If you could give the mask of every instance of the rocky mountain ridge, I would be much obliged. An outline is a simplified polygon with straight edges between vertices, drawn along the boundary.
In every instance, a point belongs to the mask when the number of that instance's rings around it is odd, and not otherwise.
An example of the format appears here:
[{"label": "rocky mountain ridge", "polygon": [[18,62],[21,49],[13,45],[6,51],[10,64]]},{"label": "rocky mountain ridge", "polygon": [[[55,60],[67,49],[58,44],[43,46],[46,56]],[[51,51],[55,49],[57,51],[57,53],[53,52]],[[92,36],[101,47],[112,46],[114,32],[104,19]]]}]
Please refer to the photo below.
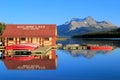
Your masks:
[{"label": "rocky mountain ridge", "polygon": [[65,24],[59,25],[57,27],[58,31],[58,35],[61,36],[70,36],[78,34],[81,34],[89,32],[97,32],[102,31],[109,30],[117,28],[117,26],[108,21],[97,21],[91,17],[89,16],[83,19],[77,18],[73,18],[69,21],[65,22]]}]

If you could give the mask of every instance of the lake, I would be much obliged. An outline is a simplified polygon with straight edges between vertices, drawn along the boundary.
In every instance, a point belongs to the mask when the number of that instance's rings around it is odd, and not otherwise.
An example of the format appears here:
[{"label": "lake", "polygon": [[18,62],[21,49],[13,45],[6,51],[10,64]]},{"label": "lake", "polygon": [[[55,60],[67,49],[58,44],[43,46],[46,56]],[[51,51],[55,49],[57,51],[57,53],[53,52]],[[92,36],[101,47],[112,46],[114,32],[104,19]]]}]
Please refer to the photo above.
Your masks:
[{"label": "lake", "polygon": [[[42,67],[41,67],[37,65],[32,65],[33,68],[30,68],[32,67],[28,65],[24,65],[17,67],[19,69],[11,68],[6,67],[9,65],[4,65],[8,62],[14,66],[14,65],[19,63],[20,62],[12,62],[1,60],[0,61],[0,80],[120,80],[120,45],[120,41],[114,41],[109,40],[105,41],[97,40],[79,40],[73,39],[75,40],[69,40],[62,42],[61,43],[68,44],[74,44],[78,43],[80,44],[85,43],[90,44],[109,45],[114,47],[114,49],[110,51],[105,51],[101,50],[97,51],[93,50],[67,50],[59,49],[55,51],[56,55],[57,55],[57,59],[55,60],[55,64],[53,63],[50,61],[52,63],[44,64],[43,62],[44,66]],[[29,64],[33,63],[29,61]],[[60,43],[58,40],[58,42],[56,43]],[[48,61],[44,60],[45,61],[47,62]],[[21,65],[22,63],[20,61]],[[36,69],[34,71],[34,68]],[[46,68],[45,65],[47,66]],[[40,63],[42,62],[38,62]],[[25,67],[26,66],[28,67]],[[25,70],[22,70],[23,69]],[[28,69],[30,70],[27,70]]]}]

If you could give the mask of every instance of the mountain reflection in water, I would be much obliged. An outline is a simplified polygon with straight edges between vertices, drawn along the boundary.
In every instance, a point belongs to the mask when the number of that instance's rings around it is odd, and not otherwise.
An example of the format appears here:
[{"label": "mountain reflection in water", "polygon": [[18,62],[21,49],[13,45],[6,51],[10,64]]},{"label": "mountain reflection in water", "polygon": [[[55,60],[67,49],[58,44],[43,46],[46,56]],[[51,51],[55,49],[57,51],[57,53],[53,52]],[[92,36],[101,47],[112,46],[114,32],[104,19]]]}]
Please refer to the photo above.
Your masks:
[{"label": "mountain reflection in water", "polygon": [[[13,61],[7,60],[9,61],[0,60],[0,76],[1,76],[0,80],[39,80],[120,80],[120,47],[120,42],[118,41],[108,41],[90,40],[69,40],[67,44],[66,42],[68,41],[61,42],[65,44],[62,45],[71,44],[81,44],[83,43],[97,45],[108,45],[114,47],[113,50],[109,51],[93,50],[67,50],[59,49],[55,51],[55,55],[56,53],[58,57],[52,60],[47,57],[44,57],[44,59],[37,59],[26,61]],[[19,64],[19,66],[16,66],[15,68],[15,64]],[[8,66],[12,65],[12,67],[8,67]],[[31,62],[35,62],[34,64]],[[5,65],[6,67],[6,68],[4,67]],[[58,61],[58,65],[57,63]],[[4,63],[5,62],[7,63]],[[10,64],[7,64],[8,63]],[[6,69],[7,68],[7,71]]]},{"label": "mountain reflection in water", "polygon": [[[93,57],[98,54],[104,54],[102,55],[109,54],[114,50],[117,48],[120,48],[120,41],[118,40],[110,40],[106,39],[108,40],[104,39],[100,40],[102,39],[68,39],[65,41],[61,41],[61,44],[62,42],[64,46],[68,44],[80,44],[78,45],[84,44],[88,44],[100,46],[109,46],[113,47],[113,50],[108,50],[110,51],[104,50],[63,50],[63,52],[69,54],[74,57],[82,57],[82,56],[89,59]],[[59,44],[59,41],[58,42]]]},{"label": "mountain reflection in water", "polygon": [[109,51],[98,51],[86,50],[70,50],[68,51],[64,51],[64,53],[69,53],[71,56],[76,57],[81,57],[82,56],[89,59],[98,54],[109,54],[111,52]]}]

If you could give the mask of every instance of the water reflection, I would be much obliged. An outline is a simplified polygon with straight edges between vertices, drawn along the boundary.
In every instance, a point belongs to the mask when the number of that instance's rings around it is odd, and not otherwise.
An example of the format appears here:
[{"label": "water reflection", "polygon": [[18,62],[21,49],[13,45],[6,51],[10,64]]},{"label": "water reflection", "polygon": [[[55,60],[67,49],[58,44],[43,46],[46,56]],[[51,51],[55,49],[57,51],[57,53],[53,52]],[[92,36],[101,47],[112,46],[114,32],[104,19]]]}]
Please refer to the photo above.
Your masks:
[{"label": "water reflection", "polygon": [[[49,51],[47,54],[41,54],[41,57],[35,57],[34,59],[30,60],[23,60],[19,58],[21,57],[17,56],[17,60],[12,58],[11,56],[9,59],[8,61],[8,59],[4,59],[2,60],[4,63],[7,69],[12,70],[55,70],[57,66],[57,58],[56,51],[54,50]],[[29,57],[28,55],[27,57]]]},{"label": "water reflection", "polygon": [[97,51],[93,50],[95,51],[91,50],[67,50],[69,51],[64,51],[64,52],[69,54],[73,57],[84,57],[88,59],[89,59],[93,57],[97,54],[104,54],[102,55],[107,54],[108,54],[112,51]]},{"label": "water reflection", "polygon": [[[104,54],[102,55],[111,53],[111,51],[115,50],[115,49],[120,47],[120,41],[116,40],[102,40],[96,39],[98,40],[94,39],[68,39],[69,41],[69,43],[67,42],[68,43],[63,46],[69,45],[67,44],[74,44],[72,46],[68,46],[70,47],[67,46],[68,47],[67,50],[63,50],[64,53],[67,53],[74,57],[81,57],[81,56],[89,59],[93,57],[97,54]],[[83,48],[77,49],[80,48],[76,46],[75,44],[79,45],[84,44],[89,45],[91,46],[85,46],[85,48]],[[75,45],[76,47],[71,47]],[[95,45],[94,47],[93,49],[93,45]],[[69,47],[71,48],[69,50]],[[66,42],[62,42],[65,43],[66,43]],[[83,45],[82,47],[84,47]],[[107,47],[108,46],[110,47]]]},{"label": "water reflection", "polygon": [[112,40],[106,39],[108,40],[104,39],[100,40],[102,39],[72,39],[70,38],[65,41],[57,41],[57,43],[62,43],[63,45],[70,44],[84,44],[82,43],[90,44],[103,45],[109,45],[115,47],[120,47],[120,40]]},{"label": "water reflection", "polygon": [[[101,45],[108,45],[110,44],[110,46],[115,47],[114,49],[109,51],[99,50],[65,50],[61,49],[57,50],[57,54],[59,59],[58,62],[58,66],[57,63],[57,56],[53,59],[52,60],[50,56],[48,59],[48,55],[41,58],[38,57],[38,58],[31,60],[19,61],[21,60],[2,60],[7,68],[10,70],[5,70],[3,63],[0,61],[1,66],[0,67],[1,74],[2,80],[8,80],[8,78],[11,80],[13,79],[18,80],[56,80],[89,80],[87,79],[94,80],[115,80],[113,79],[118,80],[120,79],[120,66],[119,62],[120,60],[120,56],[119,51],[120,53],[120,48],[117,48],[119,45],[115,40],[113,44],[111,41],[107,43],[105,40],[104,43],[101,41],[91,41],[87,40],[89,41],[84,41],[84,43],[96,44]],[[56,55],[56,51],[53,50],[53,54],[49,53],[52,55]],[[110,54],[106,56],[105,56],[106,54]],[[111,44],[112,44],[114,45],[112,46]],[[118,46],[116,46],[117,44]],[[34,71],[35,70],[37,71]]]}]

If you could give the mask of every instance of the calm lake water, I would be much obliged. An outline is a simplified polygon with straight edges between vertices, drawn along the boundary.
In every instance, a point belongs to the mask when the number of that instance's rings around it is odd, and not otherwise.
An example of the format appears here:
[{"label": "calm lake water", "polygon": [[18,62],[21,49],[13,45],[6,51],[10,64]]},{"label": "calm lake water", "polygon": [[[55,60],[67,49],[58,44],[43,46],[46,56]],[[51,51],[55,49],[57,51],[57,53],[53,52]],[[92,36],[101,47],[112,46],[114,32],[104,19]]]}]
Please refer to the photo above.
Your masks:
[{"label": "calm lake water", "polygon": [[61,49],[56,50],[57,57],[57,61],[56,68],[52,69],[42,70],[20,70],[14,69],[8,70],[6,66],[2,60],[0,60],[0,80],[120,80],[120,52],[119,41],[108,41],[84,40],[69,40],[65,42],[62,42],[65,44],[72,43],[80,43],[78,44],[85,43],[94,44],[105,45],[109,45],[114,47],[114,49],[110,51],[100,51],[82,50],[69,50],[69,51]]}]

